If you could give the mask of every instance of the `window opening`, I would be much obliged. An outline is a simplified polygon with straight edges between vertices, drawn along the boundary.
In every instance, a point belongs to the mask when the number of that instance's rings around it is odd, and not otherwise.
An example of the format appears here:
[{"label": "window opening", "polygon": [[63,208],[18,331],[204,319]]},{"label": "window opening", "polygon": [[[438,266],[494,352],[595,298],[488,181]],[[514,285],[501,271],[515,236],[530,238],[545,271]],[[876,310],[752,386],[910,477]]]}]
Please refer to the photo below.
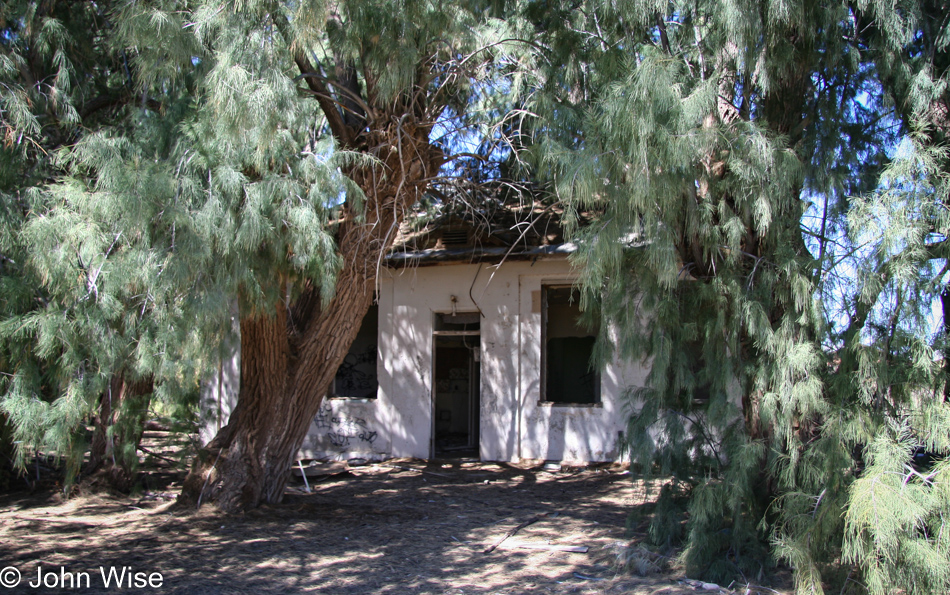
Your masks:
[{"label": "window opening", "polygon": [[364,317],[357,335],[350,347],[344,361],[338,369],[329,396],[333,398],[345,398],[376,399],[378,388],[377,366],[378,306],[373,304]]},{"label": "window opening", "polygon": [[591,329],[580,323],[579,291],[571,286],[543,286],[542,291],[543,300],[542,317],[542,401],[557,404],[594,404],[599,402],[600,374],[591,362],[598,329]]}]

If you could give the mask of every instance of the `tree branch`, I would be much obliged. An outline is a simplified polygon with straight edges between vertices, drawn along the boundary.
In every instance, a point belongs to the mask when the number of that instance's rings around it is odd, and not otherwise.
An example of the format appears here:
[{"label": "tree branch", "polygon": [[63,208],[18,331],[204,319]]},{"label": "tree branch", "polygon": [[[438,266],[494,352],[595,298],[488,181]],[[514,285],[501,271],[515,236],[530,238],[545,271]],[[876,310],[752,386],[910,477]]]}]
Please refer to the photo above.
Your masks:
[{"label": "tree branch", "polygon": [[375,111],[365,102],[363,98],[348,87],[340,84],[323,75],[313,72],[306,72],[294,77],[295,81],[308,78],[315,78],[319,79],[325,84],[333,87],[348,97],[352,102],[357,104],[365,113],[361,114],[346,104],[331,98],[340,108],[356,115],[363,119],[375,117]]},{"label": "tree branch", "polygon": [[668,55],[672,55],[672,53],[668,36],[665,22],[661,14],[658,11],[655,15],[655,19],[660,35],[661,44],[663,49]]},{"label": "tree branch", "polygon": [[273,22],[286,42],[294,47],[293,59],[308,86],[315,96],[320,107],[327,119],[330,130],[342,147],[351,147],[355,134],[345,123],[342,114],[337,108],[337,103],[331,99],[332,95],[324,82],[324,78],[316,72],[312,64],[302,48],[292,43],[291,26],[284,14],[273,14]]}]

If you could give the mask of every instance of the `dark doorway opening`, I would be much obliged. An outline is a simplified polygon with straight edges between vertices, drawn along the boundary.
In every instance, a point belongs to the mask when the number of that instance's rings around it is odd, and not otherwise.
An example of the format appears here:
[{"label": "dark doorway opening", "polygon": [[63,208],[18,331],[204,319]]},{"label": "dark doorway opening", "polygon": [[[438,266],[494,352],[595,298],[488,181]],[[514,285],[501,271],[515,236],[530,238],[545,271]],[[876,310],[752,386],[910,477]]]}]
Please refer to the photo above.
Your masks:
[{"label": "dark doorway opening", "polygon": [[434,455],[438,458],[479,458],[479,396],[480,390],[479,335],[469,332],[464,334],[436,335],[435,340],[434,409]]}]

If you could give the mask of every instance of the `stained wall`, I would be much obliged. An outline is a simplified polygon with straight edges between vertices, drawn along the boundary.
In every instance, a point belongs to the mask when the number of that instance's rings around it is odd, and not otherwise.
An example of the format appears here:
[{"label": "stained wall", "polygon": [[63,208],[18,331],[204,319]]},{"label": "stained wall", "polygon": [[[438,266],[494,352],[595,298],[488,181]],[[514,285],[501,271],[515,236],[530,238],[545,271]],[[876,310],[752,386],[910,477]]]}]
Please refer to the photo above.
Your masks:
[{"label": "stained wall", "polygon": [[482,264],[444,265],[382,271],[379,290],[378,390],[376,399],[327,399],[312,427],[300,454],[307,458],[336,458],[431,457],[433,446],[433,324],[437,313],[480,312],[480,457],[484,460],[509,461],[532,459],[577,462],[618,460],[618,434],[624,430],[626,415],[621,395],[627,385],[642,385],[646,372],[642,366],[613,362],[600,370],[600,401],[590,405],[556,405],[543,402],[541,392],[542,285],[571,283],[571,270],[565,259],[507,263],[500,267]]}]

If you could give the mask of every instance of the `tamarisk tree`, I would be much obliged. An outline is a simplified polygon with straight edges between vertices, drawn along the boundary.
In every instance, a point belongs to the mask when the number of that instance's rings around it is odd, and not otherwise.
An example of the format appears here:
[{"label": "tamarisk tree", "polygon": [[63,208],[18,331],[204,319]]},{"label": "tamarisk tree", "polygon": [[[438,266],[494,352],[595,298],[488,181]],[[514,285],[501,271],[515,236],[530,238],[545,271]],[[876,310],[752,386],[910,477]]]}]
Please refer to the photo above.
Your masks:
[{"label": "tamarisk tree", "polygon": [[74,472],[84,450],[83,421],[91,416],[95,429],[87,472],[103,471],[117,487],[128,487],[137,456],[136,448],[151,389],[151,372],[132,371],[128,327],[99,306],[105,301],[125,299],[97,282],[96,272],[102,270],[94,255],[124,243],[97,223],[75,218],[60,228],[74,239],[58,251],[70,265],[58,271],[41,230],[44,223],[29,219],[35,208],[45,209],[41,189],[69,171],[66,161],[56,157],[91,131],[121,119],[130,104],[141,99],[136,91],[127,54],[109,41],[112,3],[7,2],[0,9],[0,124],[3,140],[0,149],[0,211],[3,221],[0,248],[0,302],[4,320],[0,328],[4,395],[0,410],[12,417],[21,465],[31,446],[69,456]]},{"label": "tamarisk tree", "polygon": [[[26,227],[35,271],[61,285],[84,280],[77,300],[111,316],[128,356],[123,363],[139,377],[150,371],[157,391],[167,384],[182,388],[217,350],[210,348],[236,302],[240,320],[241,389],[228,423],[200,453],[183,487],[182,500],[213,503],[230,512],[281,500],[293,458],[373,299],[376,272],[407,211],[433,187],[453,183],[455,148],[499,141],[509,97],[516,95],[526,59],[515,19],[490,3],[372,1],[215,3],[158,1],[118,3],[109,14],[108,45],[120,53],[135,86],[135,97],[114,125],[91,132],[58,157],[70,174],[45,191]],[[9,406],[12,417],[23,427],[42,427],[42,420],[18,415],[19,406]],[[95,324],[77,338],[94,351]]]},{"label": "tamarisk tree", "polygon": [[[346,192],[342,203],[325,211],[334,217],[320,228],[327,241],[290,251],[292,260],[310,253],[325,258],[326,280],[288,269],[239,289],[241,304],[241,387],[238,402],[227,424],[208,446],[208,458],[197,464],[184,489],[185,497],[210,497],[227,511],[281,499],[289,466],[373,299],[375,274],[408,209],[438,180],[444,162],[453,159],[451,137],[436,140],[443,128],[461,127],[474,134],[480,107],[489,118],[499,113],[489,97],[504,78],[509,89],[520,68],[508,48],[511,24],[498,19],[488,5],[435,2],[340,2],[317,6],[301,5],[291,14],[280,14],[280,6],[264,5],[251,21],[265,31],[276,60],[287,61],[280,83],[316,108],[333,138],[339,184],[318,189],[332,206],[335,192]],[[216,64],[208,80],[231,76],[235,56],[245,53],[259,61],[259,49],[239,49],[236,44],[214,48]],[[239,100],[230,97],[219,104],[232,111]],[[482,132],[490,129],[491,120],[483,120]],[[205,484],[212,486],[208,495],[201,492]]]},{"label": "tamarisk tree", "polygon": [[[600,347],[650,361],[647,385],[631,389],[630,453],[643,470],[673,475],[650,522],[649,536],[658,546],[682,540],[687,573],[717,580],[756,580],[777,560],[793,566],[798,593],[847,591],[943,593],[950,585],[950,550],[947,530],[950,427],[946,402],[946,327],[936,333],[927,321],[931,304],[946,292],[947,184],[946,152],[947,27],[945,3],[786,3],[754,2],[569,2],[534,15],[561,67],[550,72],[537,110],[552,121],[536,148],[540,161],[556,171],[559,196],[577,213],[597,213],[595,224],[574,231],[585,301],[597,304],[617,330],[618,342]],[[927,462],[913,462],[914,449],[928,452]],[[839,573],[838,560],[855,565]],[[680,506],[690,513],[684,529]]]},{"label": "tamarisk tree", "polygon": [[[907,133],[877,191],[854,201],[847,218],[854,245],[867,248],[859,270],[860,281],[851,303],[854,314],[845,330],[847,354],[863,404],[877,413],[874,439],[866,446],[866,467],[850,489],[843,551],[845,559],[858,567],[870,592],[942,593],[950,589],[950,540],[945,527],[950,508],[950,280],[947,275],[950,252],[950,61],[950,4],[925,0],[900,7],[900,19],[866,18],[863,41],[880,73],[881,88],[892,98],[896,114]],[[932,330],[937,311],[943,316],[939,328]]]}]

